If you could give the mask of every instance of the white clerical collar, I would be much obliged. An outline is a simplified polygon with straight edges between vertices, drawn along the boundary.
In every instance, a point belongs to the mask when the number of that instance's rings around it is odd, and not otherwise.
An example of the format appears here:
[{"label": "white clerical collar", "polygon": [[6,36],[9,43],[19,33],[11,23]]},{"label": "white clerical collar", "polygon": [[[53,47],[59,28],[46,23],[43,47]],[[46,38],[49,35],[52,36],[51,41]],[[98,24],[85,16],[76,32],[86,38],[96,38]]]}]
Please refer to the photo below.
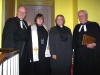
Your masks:
[{"label": "white clerical collar", "polygon": [[22,21],[24,19],[19,19]]},{"label": "white clerical collar", "polygon": [[80,25],[79,31],[80,33],[83,27],[85,33],[87,30],[86,24],[81,24],[83,25]]},{"label": "white clerical collar", "polygon": [[58,26],[61,28],[63,28],[63,25]]}]

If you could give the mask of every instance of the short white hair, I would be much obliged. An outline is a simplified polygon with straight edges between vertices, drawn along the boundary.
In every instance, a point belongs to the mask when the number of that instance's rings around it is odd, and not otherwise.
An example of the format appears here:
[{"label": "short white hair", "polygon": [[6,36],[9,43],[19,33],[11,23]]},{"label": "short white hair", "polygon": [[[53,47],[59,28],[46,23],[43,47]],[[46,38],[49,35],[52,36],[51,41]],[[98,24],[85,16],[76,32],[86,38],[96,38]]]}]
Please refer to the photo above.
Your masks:
[{"label": "short white hair", "polygon": [[88,18],[88,12],[85,10],[79,10],[78,12],[78,16],[81,12],[84,13]]}]

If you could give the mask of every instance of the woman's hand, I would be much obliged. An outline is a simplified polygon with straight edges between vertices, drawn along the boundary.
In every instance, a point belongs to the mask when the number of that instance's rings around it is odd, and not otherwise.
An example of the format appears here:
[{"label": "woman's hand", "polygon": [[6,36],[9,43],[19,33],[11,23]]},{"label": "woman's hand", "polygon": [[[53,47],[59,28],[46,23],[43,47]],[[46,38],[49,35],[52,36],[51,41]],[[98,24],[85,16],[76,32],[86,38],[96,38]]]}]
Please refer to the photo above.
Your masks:
[{"label": "woman's hand", "polygon": [[92,44],[88,44],[87,47],[88,48],[94,48],[96,45],[96,43],[90,43]]},{"label": "woman's hand", "polygon": [[27,22],[29,27],[30,26],[33,24],[29,21]]},{"label": "woman's hand", "polygon": [[56,55],[52,55],[52,59],[56,60],[57,58],[57,56]]}]

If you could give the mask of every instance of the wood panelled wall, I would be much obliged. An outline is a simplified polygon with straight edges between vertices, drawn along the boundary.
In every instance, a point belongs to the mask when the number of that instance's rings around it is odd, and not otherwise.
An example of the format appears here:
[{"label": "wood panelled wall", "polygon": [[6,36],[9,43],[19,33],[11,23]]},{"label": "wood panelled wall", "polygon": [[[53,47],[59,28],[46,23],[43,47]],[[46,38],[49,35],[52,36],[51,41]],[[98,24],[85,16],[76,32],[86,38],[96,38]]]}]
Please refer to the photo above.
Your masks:
[{"label": "wood panelled wall", "polygon": [[15,0],[5,0],[5,14],[7,20],[9,18],[15,16]]}]

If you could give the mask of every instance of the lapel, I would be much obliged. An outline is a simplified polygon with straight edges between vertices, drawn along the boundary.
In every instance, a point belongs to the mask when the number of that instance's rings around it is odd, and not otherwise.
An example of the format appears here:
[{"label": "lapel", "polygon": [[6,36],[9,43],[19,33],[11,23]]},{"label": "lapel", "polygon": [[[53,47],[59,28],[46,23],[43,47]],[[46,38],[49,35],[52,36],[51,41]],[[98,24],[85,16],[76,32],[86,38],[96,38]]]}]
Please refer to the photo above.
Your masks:
[{"label": "lapel", "polygon": [[15,17],[15,21],[17,25],[18,29],[21,29],[20,24],[20,19],[17,17]]},{"label": "lapel", "polygon": [[32,36],[31,27],[32,26],[28,27],[28,32],[29,30],[30,39],[29,37],[30,42],[29,42],[32,49]]},{"label": "lapel", "polygon": [[26,53],[29,53],[29,58],[30,58],[29,62],[33,61],[33,57],[32,44],[32,38],[31,31],[31,27],[32,26],[28,27],[29,34],[29,38],[28,47],[29,50],[27,50],[28,52]]},{"label": "lapel", "polygon": [[[15,20],[17,24],[18,28],[22,28],[20,26],[20,19],[17,17],[15,17]],[[23,20],[27,28],[28,28],[27,22],[24,20]]]}]

